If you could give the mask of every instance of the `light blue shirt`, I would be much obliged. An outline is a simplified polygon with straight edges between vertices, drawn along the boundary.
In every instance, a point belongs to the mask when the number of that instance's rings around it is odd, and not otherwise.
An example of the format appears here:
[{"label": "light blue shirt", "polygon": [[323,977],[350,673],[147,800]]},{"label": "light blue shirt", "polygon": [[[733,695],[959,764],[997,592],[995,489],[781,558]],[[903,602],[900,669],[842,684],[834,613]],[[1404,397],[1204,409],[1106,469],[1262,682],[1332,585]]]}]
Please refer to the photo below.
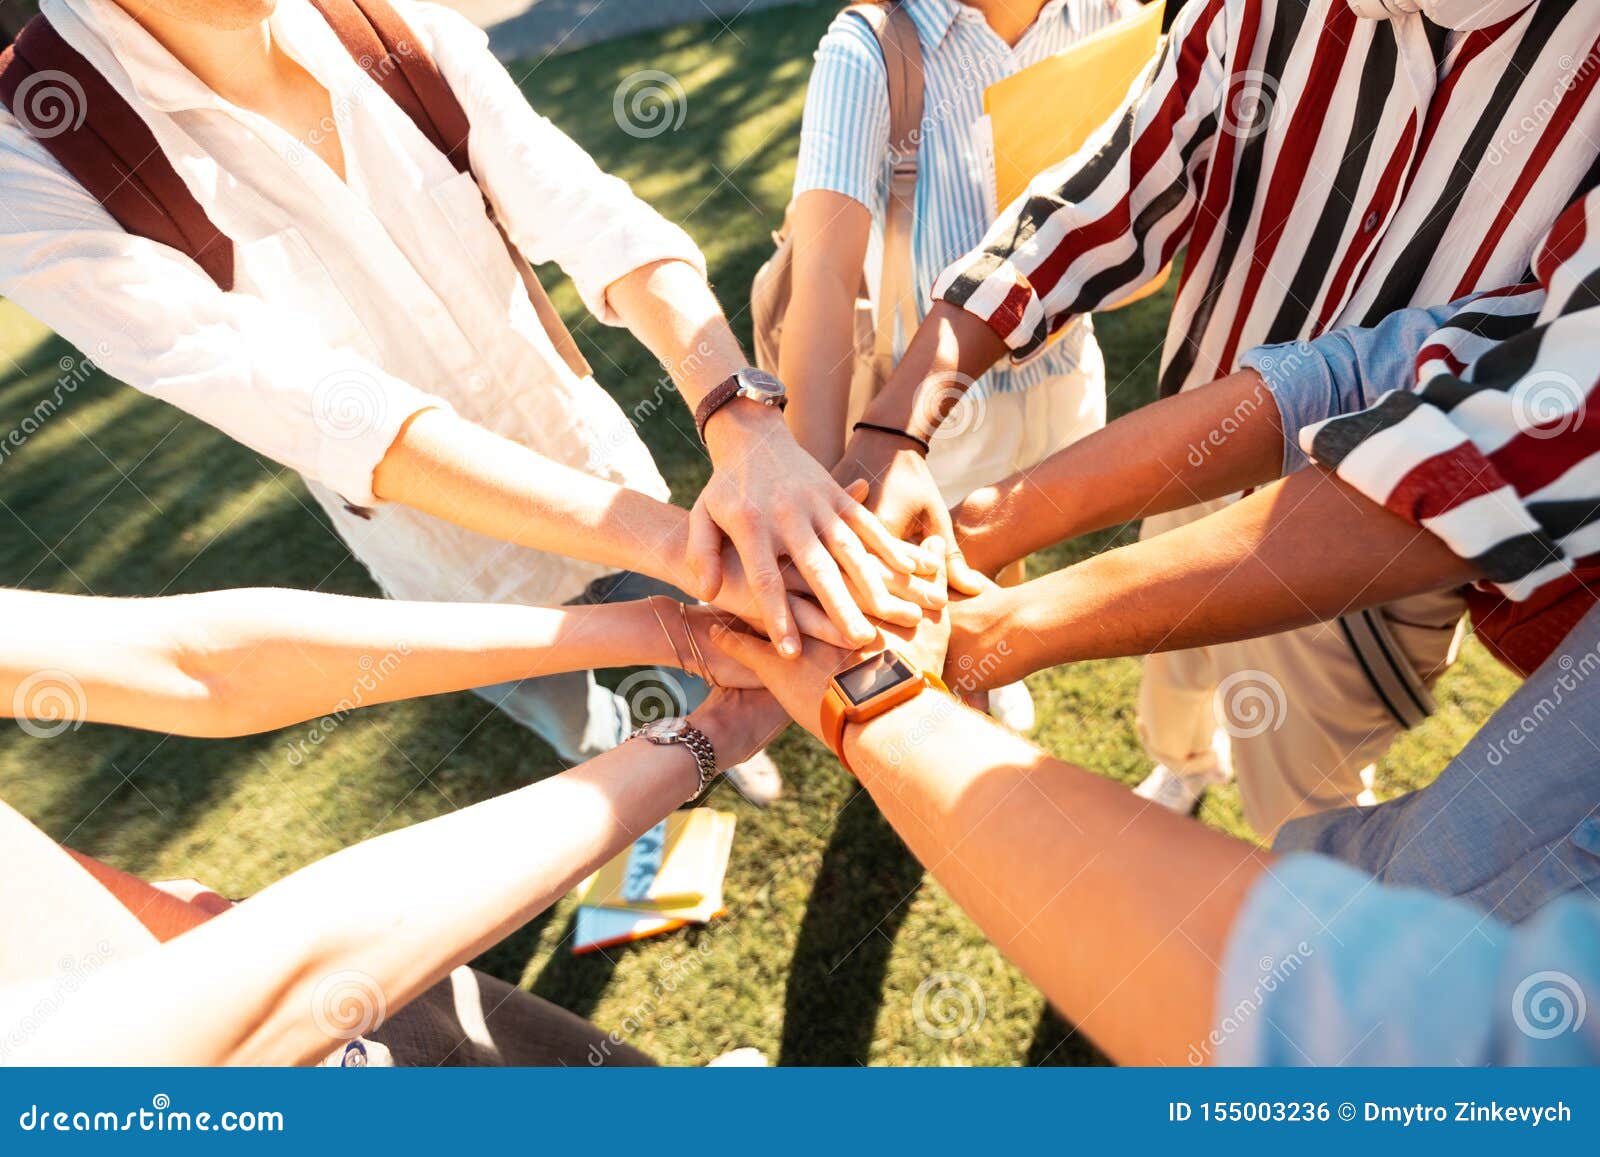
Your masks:
[{"label": "light blue shirt", "polygon": [[1191,1061],[1237,1065],[1593,1065],[1600,1062],[1600,904],[1588,897],[1559,899],[1527,924],[1512,928],[1468,904],[1416,890],[1382,886],[1363,873],[1323,857],[1301,854],[1280,859],[1247,895],[1224,952],[1212,1035],[1191,1052]]},{"label": "light blue shirt", "polygon": [[1332,331],[1315,340],[1265,345],[1247,351],[1240,359],[1241,367],[1257,371],[1278,405],[1284,433],[1283,475],[1288,475],[1310,465],[1298,441],[1301,429],[1334,416],[1358,412],[1372,406],[1385,392],[1414,388],[1417,355],[1440,327],[1474,298],[1467,298],[1443,307],[1399,309],[1373,328],[1349,327]]},{"label": "light blue shirt", "polygon": [[[1139,10],[1135,0],[1049,0],[1014,49],[995,33],[978,10],[953,0],[902,0],[917,29],[924,56],[925,101],[913,243],[913,268],[919,319],[928,311],[935,279],[947,266],[977,246],[996,214],[990,161],[980,126],[987,87],[1066,49],[1085,37]],[[873,212],[873,231],[867,261],[868,282],[876,287],[880,269],[890,170],[889,145],[890,117],[885,63],[875,37],[862,19],[841,13],[820,43],[807,96],[794,194],[823,189],[852,198]],[[974,391],[1018,392],[1076,369],[1094,333],[1087,317],[1071,327],[1043,356],[1023,367],[1004,366],[988,373]],[[896,357],[902,355],[911,335],[896,332]]]}]

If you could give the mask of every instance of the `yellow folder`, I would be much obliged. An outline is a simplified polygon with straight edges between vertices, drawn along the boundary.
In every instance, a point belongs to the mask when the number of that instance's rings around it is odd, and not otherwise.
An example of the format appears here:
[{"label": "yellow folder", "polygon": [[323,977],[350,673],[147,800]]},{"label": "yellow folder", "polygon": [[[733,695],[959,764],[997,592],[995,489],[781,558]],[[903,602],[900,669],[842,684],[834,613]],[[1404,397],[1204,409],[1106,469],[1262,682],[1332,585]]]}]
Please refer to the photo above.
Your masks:
[{"label": "yellow folder", "polygon": [[[1159,46],[1165,0],[1156,0],[1134,15],[1089,37],[1065,51],[998,82],[985,91],[985,108],[991,125],[997,205],[1003,208],[1016,200],[1039,173],[1077,153],[1120,108],[1133,84],[1150,64]],[[1133,303],[1160,290],[1170,274],[1170,267],[1114,308]]]}]

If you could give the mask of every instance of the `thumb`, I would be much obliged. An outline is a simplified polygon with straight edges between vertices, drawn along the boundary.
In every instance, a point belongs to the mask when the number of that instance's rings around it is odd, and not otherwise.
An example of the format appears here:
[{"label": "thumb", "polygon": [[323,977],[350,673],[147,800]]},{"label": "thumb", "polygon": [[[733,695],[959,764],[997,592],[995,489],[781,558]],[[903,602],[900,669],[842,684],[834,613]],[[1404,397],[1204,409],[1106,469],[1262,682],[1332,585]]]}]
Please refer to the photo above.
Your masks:
[{"label": "thumb", "polygon": [[694,593],[701,601],[711,602],[720,592],[723,581],[722,558],[723,537],[721,530],[714,521],[702,498],[696,502],[690,512],[686,546],[686,560],[696,580],[697,589]]},{"label": "thumb", "polygon": [[721,624],[716,624],[711,627],[710,636],[711,643],[724,655],[763,677],[771,670],[773,664],[781,661],[772,645],[764,638]]}]

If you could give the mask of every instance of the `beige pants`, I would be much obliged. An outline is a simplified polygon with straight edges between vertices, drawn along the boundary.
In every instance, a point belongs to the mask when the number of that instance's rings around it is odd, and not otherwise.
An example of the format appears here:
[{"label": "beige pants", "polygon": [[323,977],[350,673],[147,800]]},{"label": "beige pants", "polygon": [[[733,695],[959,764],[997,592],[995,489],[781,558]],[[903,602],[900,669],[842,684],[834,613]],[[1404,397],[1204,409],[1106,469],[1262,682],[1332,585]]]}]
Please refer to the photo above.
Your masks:
[{"label": "beige pants", "polygon": [[1024,391],[963,398],[940,427],[927,461],[946,505],[955,506],[974,491],[1034,465],[1106,424],[1106,395],[1104,361],[1097,343],[1085,341],[1080,364],[1072,373],[1053,377]]},{"label": "beige pants", "polygon": [[[1269,839],[1287,820],[1336,807],[1373,804],[1373,766],[1405,727],[1385,703],[1338,623],[1328,623],[1265,638],[1147,657],[1137,710],[1140,736],[1149,757],[1177,774],[1238,781],[1247,820],[1260,835]],[[1453,591],[1412,598],[1376,611],[1418,683],[1429,689],[1455,659],[1462,632],[1463,599]],[[1140,536],[1147,539],[1221,508],[1220,502],[1146,520]]]}]

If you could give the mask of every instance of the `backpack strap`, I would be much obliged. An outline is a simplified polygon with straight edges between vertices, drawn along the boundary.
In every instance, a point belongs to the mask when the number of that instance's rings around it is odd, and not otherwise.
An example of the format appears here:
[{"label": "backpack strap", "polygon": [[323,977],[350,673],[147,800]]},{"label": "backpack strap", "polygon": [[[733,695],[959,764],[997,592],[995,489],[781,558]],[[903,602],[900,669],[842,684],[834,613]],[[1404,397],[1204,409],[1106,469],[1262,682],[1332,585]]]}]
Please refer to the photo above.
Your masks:
[{"label": "backpack strap", "polygon": [[35,17],[0,58],[0,99],[21,125],[127,232],[164,244],[191,257],[222,290],[231,291],[234,281],[234,248],[231,240],[219,231],[179,176],[143,120],[89,61],[71,47],[43,17]]},{"label": "backpack strap", "polygon": [[[470,121],[434,60],[416,43],[414,34],[387,0],[311,0],[356,61],[408,116],[430,142],[450,159],[460,173],[470,172],[469,145]],[[525,257],[511,241],[486,196],[486,208],[499,231],[547,336],[568,367],[580,378],[591,377],[593,371]]]},{"label": "backpack strap", "polygon": [[858,3],[847,10],[865,22],[876,37],[887,67],[890,114],[889,155],[891,170],[884,234],[883,260],[874,355],[878,382],[886,381],[893,368],[896,319],[909,340],[918,324],[913,266],[913,232],[925,98],[924,60],[914,21],[898,0],[881,3]]}]

